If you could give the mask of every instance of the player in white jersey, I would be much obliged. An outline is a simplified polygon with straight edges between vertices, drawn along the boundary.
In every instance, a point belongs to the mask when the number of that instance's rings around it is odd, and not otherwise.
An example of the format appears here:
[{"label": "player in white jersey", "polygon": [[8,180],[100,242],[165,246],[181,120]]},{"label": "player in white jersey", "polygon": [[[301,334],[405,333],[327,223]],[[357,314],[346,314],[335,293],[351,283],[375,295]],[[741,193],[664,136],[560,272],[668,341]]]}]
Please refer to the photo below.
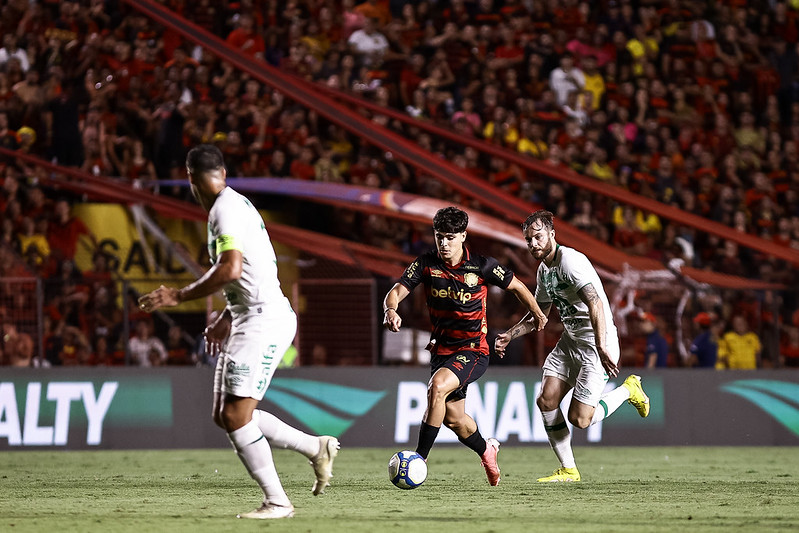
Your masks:
[{"label": "player in white jersey", "polygon": [[227,304],[225,310],[204,332],[208,348],[219,356],[215,370],[213,420],[227,432],[229,439],[244,465],[264,492],[262,507],[239,517],[262,519],[292,517],[294,509],[279,480],[272,457],[271,445],[294,450],[306,455],[314,469],[316,478],[312,490],[317,496],[329,485],[333,461],[338,452],[339,442],[333,437],[308,435],[286,424],[273,415],[257,408],[284,353],[293,341],[297,325],[296,316],[280,287],[275,253],[261,216],[247,198],[226,186],[226,172],[221,151],[213,145],[199,145],[189,152],[185,161],[193,195],[208,214],[208,245],[212,266],[201,278],[180,289],[162,286],[139,299],[140,308],[148,312],[163,307],[177,305],[184,301],[205,297],[224,289]]},{"label": "player in white jersey", "polygon": [[[531,255],[541,262],[537,272],[536,301],[547,316],[553,304],[558,310],[564,330],[558,343],[545,360],[543,367],[543,382],[537,401],[550,443],[562,466],[551,475],[539,478],[538,482],[559,482],[580,481],[581,477],[576,465],[571,445],[571,435],[559,405],[570,390],[574,389],[567,417],[571,424],[583,429],[608,417],[625,401],[629,401],[643,418],[649,415],[649,400],[642,388],[640,376],[630,375],[619,388],[602,395],[609,377],[617,377],[620,351],[618,338],[610,307],[599,277],[588,258],[577,250],[558,245],[556,241],[552,212],[541,210],[529,216],[521,227]],[[498,354],[502,354],[510,341],[535,329],[529,316],[525,316],[521,321],[497,338],[495,348]]]}]

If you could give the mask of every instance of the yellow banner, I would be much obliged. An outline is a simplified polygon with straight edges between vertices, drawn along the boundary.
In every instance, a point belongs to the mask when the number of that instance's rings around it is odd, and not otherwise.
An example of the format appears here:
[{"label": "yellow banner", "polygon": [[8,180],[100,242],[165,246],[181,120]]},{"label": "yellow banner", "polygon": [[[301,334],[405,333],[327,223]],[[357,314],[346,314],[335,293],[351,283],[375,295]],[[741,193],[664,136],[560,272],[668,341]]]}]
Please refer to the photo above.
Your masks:
[{"label": "yellow banner", "polygon": [[[142,242],[130,211],[124,206],[117,204],[87,204],[74,205],[73,213],[85,223],[96,237],[99,250],[105,252],[111,258],[109,268],[123,279],[130,281],[133,288],[141,294],[151,291],[161,285],[183,287],[198,278],[184,267],[171,251],[145,233],[146,245]],[[172,242],[181,247],[206,271],[210,266],[207,250],[207,236],[206,223],[159,217],[155,221]],[[291,297],[291,289],[297,278],[296,253],[294,249],[274,243],[278,255],[281,283],[287,296]],[[75,261],[81,271],[92,270],[93,249],[89,240],[83,237],[76,253]],[[173,310],[181,312],[205,312],[207,306],[205,298],[181,304]],[[213,309],[224,308],[224,299],[220,296],[214,298]],[[270,213],[261,210],[261,215],[267,223],[275,217]]]}]

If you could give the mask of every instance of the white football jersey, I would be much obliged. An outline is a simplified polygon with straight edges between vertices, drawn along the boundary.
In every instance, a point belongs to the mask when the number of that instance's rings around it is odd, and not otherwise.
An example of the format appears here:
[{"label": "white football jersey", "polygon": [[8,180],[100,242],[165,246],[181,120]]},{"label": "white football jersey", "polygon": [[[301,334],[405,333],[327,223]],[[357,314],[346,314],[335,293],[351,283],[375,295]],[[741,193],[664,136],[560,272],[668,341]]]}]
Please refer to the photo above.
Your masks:
[{"label": "white football jersey", "polygon": [[574,249],[558,245],[553,266],[549,267],[542,261],[538,267],[535,297],[541,308],[553,305],[557,308],[566,333],[574,340],[594,342],[594,335],[589,316],[588,307],[579,297],[579,291],[588,284],[593,285],[603,305],[606,325],[606,340],[608,346],[618,343],[618,336],[608,300],[597,272],[584,254]]},{"label": "white football jersey", "polygon": [[212,265],[216,263],[222,252],[233,249],[242,252],[243,261],[241,277],[227,285],[224,290],[228,306],[233,313],[238,314],[261,308],[258,312],[268,316],[291,311],[290,304],[281,289],[277,273],[277,262],[276,255],[261,215],[246,197],[227,186],[217,197],[209,213],[208,222],[208,249]]}]

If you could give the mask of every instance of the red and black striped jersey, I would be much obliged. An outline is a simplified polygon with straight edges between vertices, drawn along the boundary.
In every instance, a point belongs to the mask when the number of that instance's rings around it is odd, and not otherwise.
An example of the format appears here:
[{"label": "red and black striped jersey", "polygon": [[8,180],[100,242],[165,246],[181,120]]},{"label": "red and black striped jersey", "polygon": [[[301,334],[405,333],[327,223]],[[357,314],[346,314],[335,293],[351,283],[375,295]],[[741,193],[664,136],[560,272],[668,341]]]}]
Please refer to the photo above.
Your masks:
[{"label": "red and black striped jersey", "polygon": [[420,283],[424,285],[432,328],[431,339],[435,345],[430,351],[435,355],[447,355],[463,349],[468,349],[486,355],[490,352],[486,338],[487,331],[486,308],[488,284],[506,289],[515,275],[494,258],[471,254],[465,246],[463,258],[459,264],[450,267],[441,259],[436,251],[431,251],[420,256],[408,266],[398,282],[411,291]]}]

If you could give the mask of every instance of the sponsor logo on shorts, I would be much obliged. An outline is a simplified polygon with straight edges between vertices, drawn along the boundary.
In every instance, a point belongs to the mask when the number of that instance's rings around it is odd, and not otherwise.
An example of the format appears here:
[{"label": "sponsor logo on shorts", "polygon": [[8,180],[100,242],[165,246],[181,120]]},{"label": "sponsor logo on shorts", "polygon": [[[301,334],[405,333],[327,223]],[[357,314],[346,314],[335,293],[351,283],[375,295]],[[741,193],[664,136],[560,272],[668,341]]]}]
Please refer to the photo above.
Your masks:
[{"label": "sponsor logo on shorts", "polygon": [[465,356],[463,355],[459,355],[456,357],[456,361],[459,361],[465,364],[467,364],[471,361]]},{"label": "sponsor logo on shorts", "polygon": [[584,386],[578,383],[575,387],[574,394],[577,396],[585,398],[590,397],[590,391]]},{"label": "sponsor logo on shorts", "polygon": [[226,376],[225,381],[227,387],[233,387],[241,384],[244,382],[243,378],[242,378],[238,376]]},{"label": "sponsor logo on shorts", "polygon": [[275,355],[277,351],[277,345],[269,345],[266,350],[266,352],[262,354],[262,365],[267,366],[271,365],[271,364],[275,358]]},{"label": "sponsor logo on shorts", "polygon": [[227,366],[227,376],[233,376],[246,377],[251,374],[251,370],[249,365],[243,363],[239,364],[233,361],[228,361]]}]

